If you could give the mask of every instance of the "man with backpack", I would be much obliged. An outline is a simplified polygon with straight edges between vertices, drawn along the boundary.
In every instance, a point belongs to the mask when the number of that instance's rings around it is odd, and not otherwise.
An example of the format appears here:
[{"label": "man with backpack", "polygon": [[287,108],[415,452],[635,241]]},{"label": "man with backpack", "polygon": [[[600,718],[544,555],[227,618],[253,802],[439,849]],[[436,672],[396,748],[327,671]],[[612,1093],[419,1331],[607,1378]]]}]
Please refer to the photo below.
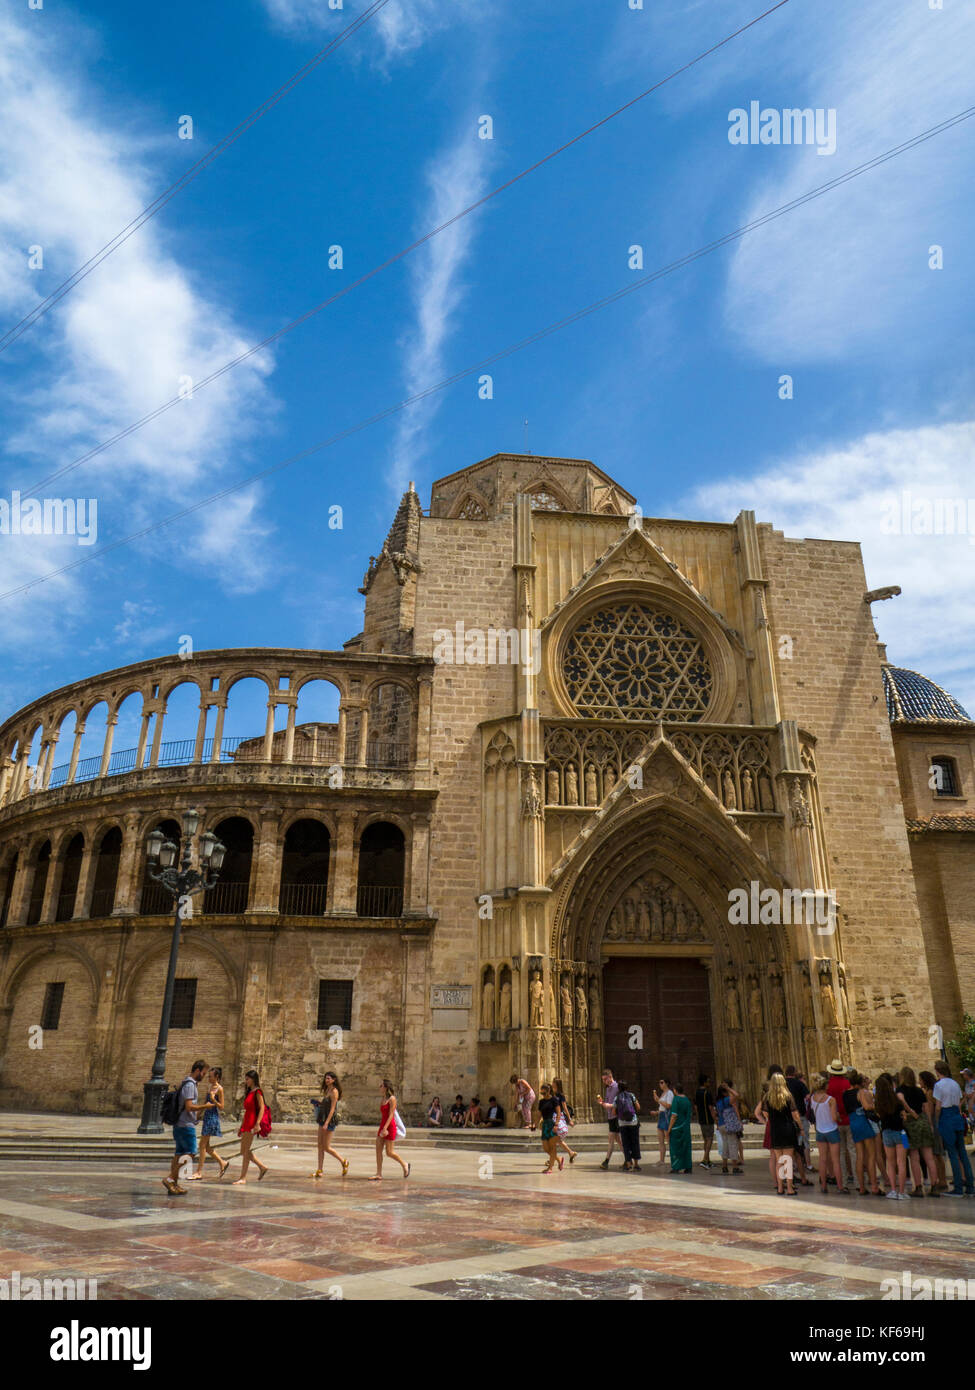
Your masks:
[{"label": "man with backpack", "polygon": [[212,1102],[198,1103],[198,1084],[207,1069],[206,1060],[197,1060],[192,1066],[189,1073],[177,1091],[171,1092],[163,1099],[163,1121],[173,1125],[174,1151],[169,1177],[161,1180],[169,1196],[185,1195],[188,1190],[179,1183],[181,1165],[188,1158],[190,1168],[197,1153],[196,1125],[199,1113],[214,1107]]}]

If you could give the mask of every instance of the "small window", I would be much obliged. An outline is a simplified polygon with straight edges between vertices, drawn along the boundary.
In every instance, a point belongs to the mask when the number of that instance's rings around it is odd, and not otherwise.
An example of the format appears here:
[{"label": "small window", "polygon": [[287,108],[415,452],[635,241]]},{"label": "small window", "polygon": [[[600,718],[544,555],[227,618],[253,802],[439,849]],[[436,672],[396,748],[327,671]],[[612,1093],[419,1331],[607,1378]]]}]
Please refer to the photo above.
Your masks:
[{"label": "small window", "polygon": [[197,987],[197,978],[179,978],[174,981],[174,990],[169,1025],[171,1029],[192,1029],[194,1020],[196,991]]},{"label": "small window", "polygon": [[65,987],[64,982],[46,984],[41,1021],[41,1027],[43,1031],[54,1031],[58,1029]]},{"label": "small window", "polygon": [[322,1031],[337,1025],[345,1030],[351,1030],[353,981],[320,980],[319,985],[317,1028]]},{"label": "small window", "polygon": [[936,795],[951,796],[959,795],[955,760],[948,757],[936,757],[931,760],[929,779],[929,784]]}]

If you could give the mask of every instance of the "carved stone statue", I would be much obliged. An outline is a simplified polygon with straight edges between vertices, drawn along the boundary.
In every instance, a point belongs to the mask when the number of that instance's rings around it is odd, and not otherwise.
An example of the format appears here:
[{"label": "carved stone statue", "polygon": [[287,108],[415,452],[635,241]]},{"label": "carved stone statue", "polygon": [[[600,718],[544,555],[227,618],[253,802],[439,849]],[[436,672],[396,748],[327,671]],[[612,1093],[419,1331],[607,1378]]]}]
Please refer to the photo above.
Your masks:
[{"label": "carved stone statue", "polygon": [[737,801],[734,783],[731,773],[726,770],[723,775],[722,780],[722,799],[723,803],[727,809],[732,810],[737,809]]},{"label": "carved stone statue", "polygon": [[529,987],[529,1007],[530,1011],[529,1022],[530,1027],[543,1027],[543,988],[540,973],[536,971],[532,975]]},{"label": "carved stone statue", "polygon": [[547,790],[547,804],[552,805],[559,805],[559,779],[557,770],[553,769],[549,769],[546,774]]},{"label": "carved stone statue", "polygon": [[539,818],[542,814],[542,806],[540,790],[537,776],[534,768],[531,768],[526,779],[522,808],[522,815],[527,818]]},{"label": "carved stone statue", "polygon": [[753,778],[750,770],[746,768],[742,775],[742,795],[743,809],[747,811],[755,811],[755,799]]},{"label": "carved stone statue", "polygon": [[838,1021],[834,994],[830,972],[828,968],[820,970],[820,993],[824,1026],[828,1028],[834,1028],[838,1026]]},{"label": "carved stone statue", "polygon": [[729,1031],[740,1031],[742,1026],[740,1004],[737,984],[734,976],[727,976],[725,980],[726,988],[726,1018]]},{"label": "carved stone statue", "polygon": [[577,984],[575,988],[575,992],[577,1023],[578,1028],[582,1030],[586,1029],[588,1025],[588,1016],[589,1012],[585,992],[581,985]]},{"label": "carved stone statue", "polygon": [[686,941],[688,932],[688,920],[686,910],[682,902],[678,901],[675,905],[675,937],[678,942]]},{"label": "carved stone statue", "polygon": [[571,1027],[573,1023],[573,1010],[572,997],[567,983],[564,979],[560,988],[562,1023],[562,1027]]},{"label": "carved stone statue", "polygon": [[554,987],[550,978],[548,989],[548,1001],[550,1024],[551,1027],[556,1027],[558,1023],[558,1016],[556,1009]]},{"label": "carved stone statue", "polygon": [[774,796],[771,782],[768,776],[764,773],[759,776],[759,803],[762,810],[770,812],[774,811]]},{"label": "carved stone statue", "polygon": [[591,1026],[595,1029],[600,1027],[599,994],[598,982],[594,976],[589,983],[589,1015]]},{"label": "carved stone statue", "polygon": [[657,890],[651,894],[650,901],[651,925],[651,941],[661,941],[663,934],[662,921],[661,893]]},{"label": "carved stone statue", "polygon": [[506,978],[502,983],[500,995],[500,1015],[499,1024],[502,1029],[510,1029],[512,1025],[512,994],[510,981]]},{"label": "carved stone statue", "polygon": [[482,1029],[494,1029],[494,1016],[495,986],[489,978],[484,981],[482,992],[481,1023]]},{"label": "carved stone statue", "polygon": [[664,941],[672,941],[674,936],[675,914],[674,903],[668,896],[664,902],[662,911],[663,919],[663,937]]},{"label": "carved stone statue", "polygon": [[761,1031],[764,1025],[760,985],[755,977],[749,977],[748,1013],[750,1029],[754,1032]]},{"label": "carved stone statue", "polygon": [[796,777],[790,781],[790,808],[793,824],[807,827],[811,825],[811,814],[808,801],[800,779]]},{"label": "carved stone statue", "polygon": [[776,1030],[784,1030],[787,1026],[783,985],[781,974],[777,966],[773,966],[770,973],[771,1027]]},{"label": "carved stone statue", "polygon": [[631,897],[627,896],[624,900],[623,904],[624,926],[624,939],[631,942],[635,937],[635,911],[634,904]]},{"label": "carved stone statue", "polygon": [[802,1016],[803,1028],[815,1028],[815,1022],[812,999],[812,985],[810,977],[808,963],[803,963],[800,969],[800,978],[802,986]]},{"label": "carved stone statue", "polygon": [[598,804],[597,780],[595,769],[591,763],[586,766],[584,783],[585,787],[585,804],[588,806],[594,806]]},{"label": "carved stone statue", "polygon": [[578,776],[574,766],[569,766],[565,771],[566,805],[578,805],[579,801],[578,792]]},{"label": "carved stone statue", "polygon": [[610,765],[604,769],[603,778],[604,791],[605,797],[609,795],[616,783],[616,773],[614,768]]}]

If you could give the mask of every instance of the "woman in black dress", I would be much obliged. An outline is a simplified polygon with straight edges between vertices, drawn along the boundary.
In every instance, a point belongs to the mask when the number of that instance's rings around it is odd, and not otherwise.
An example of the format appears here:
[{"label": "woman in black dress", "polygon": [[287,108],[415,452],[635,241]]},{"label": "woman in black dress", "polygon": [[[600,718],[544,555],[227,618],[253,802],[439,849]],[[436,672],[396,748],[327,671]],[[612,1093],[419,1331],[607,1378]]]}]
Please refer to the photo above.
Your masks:
[{"label": "woman in black dress", "polygon": [[565,1161],[557,1156],[557,1137],[555,1131],[555,1119],[559,1107],[550,1086],[546,1084],[541,1086],[541,1091],[538,1108],[542,1120],[541,1141],[548,1158],[547,1166],[543,1169],[543,1173],[551,1173],[556,1163],[561,1171]]},{"label": "woman in black dress", "polygon": [[794,1183],[795,1150],[800,1122],[794,1098],[788,1088],[783,1074],[777,1071],[769,1078],[768,1091],[761,1104],[769,1123],[770,1148],[775,1170],[776,1188],[778,1195],[797,1195]]}]

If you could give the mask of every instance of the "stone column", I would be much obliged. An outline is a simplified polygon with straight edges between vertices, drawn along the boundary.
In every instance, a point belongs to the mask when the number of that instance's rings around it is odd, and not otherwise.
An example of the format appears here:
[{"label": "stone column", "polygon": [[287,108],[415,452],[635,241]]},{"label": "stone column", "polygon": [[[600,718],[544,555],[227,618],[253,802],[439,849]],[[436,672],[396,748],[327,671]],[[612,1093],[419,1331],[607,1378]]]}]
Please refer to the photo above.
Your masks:
[{"label": "stone column", "polygon": [[155,721],[148,767],[155,769],[158,765],[167,708],[167,701],[158,701],[155,710]]},{"label": "stone column", "polygon": [[63,841],[56,860],[54,856],[54,845],[52,840],[52,855],[49,861],[48,870],[39,923],[53,923],[56,915],[57,901],[63,877],[66,845]]},{"label": "stone column", "polygon": [[363,704],[359,711],[359,743],[357,761],[357,765],[362,768],[366,767],[367,761],[367,749],[369,714],[367,705]]},{"label": "stone column", "polygon": [[94,882],[94,873],[97,862],[97,855],[91,829],[87,827],[84,832],[85,842],[78,878],[72,921],[86,919],[90,916],[90,905]]},{"label": "stone column", "polygon": [[296,697],[291,697],[287,703],[287,713],[283,761],[289,764],[293,762],[294,754],[295,727],[296,719]]},{"label": "stone column", "polygon": [[118,713],[116,712],[109,716],[107,720],[106,731],[101,763],[98,777],[103,777],[107,775],[110,762],[115,731],[118,721]]},{"label": "stone column", "polygon": [[276,702],[273,696],[268,700],[266,724],[263,749],[263,760],[269,763],[272,759]]},{"label": "stone column", "polygon": [[139,835],[141,816],[131,812],[123,818],[122,835],[122,845],[119,864],[113,916],[133,916],[139,913],[139,900],[146,845]]},{"label": "stone column", "polygon": [[142,769],[148,735],[149,722],[152,717],[152,713],[144,704],[141,719],[141,723],[134,763],[134,770],[138,771]]},{"label": "stone column", "polygon": [[417,681],[418,688],[416,722],[416,735],[414,759],[416,768],[429,768],[430,752],[430,742],[432,711],[432,696],[433,682],[432,677],[422,677]]},{"label": "stone column", "polygon": [[278,808],[272,805],[260,807],[260,820],[257,840],[252,858],[251,885],[247,910],[256,913],[278,913],[279,907],[281,864],[281,843],[279,835],[280,815]]},{"label": "stone column", "polygon": [[328,910],[331,915],[356,916],[356,869],[355,842],[357,815],[353,812],[343,811],[337,816],[337,833],[333,852],[331,856],[328,895]]},{"label": "stone column", "polygon": [[44,764],[43,776],[41,785],[43,789],[47,789],[49,785],[50,779],[54,764],[54,758],[57,745],[59,738],[59,734],[55,734],[48,740],[47,751],[47,755]]},{"label": "stone column", "polygon": [[410,916],[428,916],[430,912],[428,897],[430,829],[430,819],[428,815],[414,813],[411,817],[412,827],[409,873],[409,895],[405,908]]},{"label": "stone column", "polygon": [[217,711],[210,762],[219,763],[221,758],[224,722],[227,706],[227,695],[223,695],[214,701]]},{"label": "stone column", "polygon": [[193,759],[194,763],[202,762],[202,757],[206,731],[206,727],[209,707],[205,695],[201,693],[198,722]]},{"label": "stone column", "polygon": [[81,722],[76,725],[68,772],[65,785],[73,784],[76,776],[82,741],[85,730],[85,723]]},{"label": "stone column", "polygon": [[30,840],[24,839],[17,844],[17,866],[12,887],[7,919],[7,926],[16,926],[25,924],[29,899],[29,890],[32,874],[29,858]]}]

